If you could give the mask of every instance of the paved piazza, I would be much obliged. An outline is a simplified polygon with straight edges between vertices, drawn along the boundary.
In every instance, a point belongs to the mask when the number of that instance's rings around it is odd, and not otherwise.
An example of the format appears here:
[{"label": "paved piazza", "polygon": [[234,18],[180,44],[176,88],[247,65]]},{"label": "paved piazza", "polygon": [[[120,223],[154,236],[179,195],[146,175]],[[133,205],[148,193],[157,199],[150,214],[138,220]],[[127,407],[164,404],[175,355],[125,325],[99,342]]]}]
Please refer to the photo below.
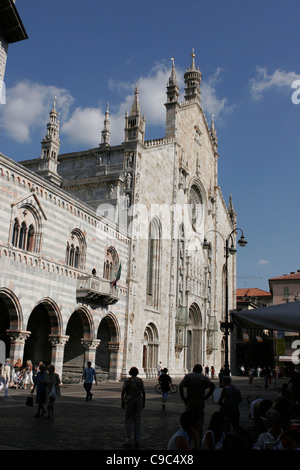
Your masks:
[{"label": "paved piazza", "polygon": [[[5,399],[2,389],[0,398],[1,432],[0,450],[85,450],[106,451],[107,455],[122,454],[125,437],[124,412],[120,405],[120,396],[122,384],[118,382],[107,382],[92,386],[94,395],[90,402],[85,402],[85,392],[81,384],[61,386],[61,398],[56,400],[53,422],[41,417],[35,418],[36,405],[32,409],[25,405],[26,398],[29,394],[27,390],[9,390],[9,397]],[[184,408],[178,392],[169,396],[166,409],[163,413],[161,406],[161,396],[154,391],[155,379],[144,380],[146,391],[146,406],[142,415],[141,438],[141,451],[155,452],[167,450],[167,444],[169,439],[179,426],[179,417]],[[249,418],[249,405],[248,400],[254,400],[258,396],[269,399],[274,400],[284,379],[280,379],[272,383],[270,389],[264,389],[263,379],[254,379],[253,384],[248,384],[248,378],[233,377],[234,384],[240,388],[243,397],[243,401],[240,407],[241,415],[241,425],[246,427],[252,424]],[[219,410],[211,397],[206,403],[205,429],[213,412]],[[128,452],[136,456],[140,452],[133,447]],[[179,379],[173,382],[179,385]],[[219,381],[214,380],[216,387]]]}]

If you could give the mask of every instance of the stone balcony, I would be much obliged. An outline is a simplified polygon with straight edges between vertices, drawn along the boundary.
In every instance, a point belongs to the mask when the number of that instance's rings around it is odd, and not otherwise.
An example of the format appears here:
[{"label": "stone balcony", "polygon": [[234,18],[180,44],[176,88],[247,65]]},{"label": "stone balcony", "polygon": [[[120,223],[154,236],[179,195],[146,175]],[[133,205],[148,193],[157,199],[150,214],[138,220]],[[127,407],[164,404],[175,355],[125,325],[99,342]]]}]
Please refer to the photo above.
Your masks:
[{"label": "stone balcony", "polygon": [[91,275],[83,275],[77,277],[77,281],[76,294],[78,300],[96,304],[101,305],[110,305],[116,303],[120,298],[119,292],[118,288],[112,286],[111,281],[106,279],[101,278]]}]

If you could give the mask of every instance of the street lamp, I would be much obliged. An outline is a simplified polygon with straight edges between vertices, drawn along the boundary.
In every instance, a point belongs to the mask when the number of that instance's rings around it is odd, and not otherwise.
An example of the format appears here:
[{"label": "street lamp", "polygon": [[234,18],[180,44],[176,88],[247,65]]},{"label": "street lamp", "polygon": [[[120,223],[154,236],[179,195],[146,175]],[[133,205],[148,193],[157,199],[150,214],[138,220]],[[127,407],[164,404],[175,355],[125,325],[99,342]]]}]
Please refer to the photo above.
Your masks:
[{"label": "street lamp", "polygon": [[[225,339],[225,356],[224,371],[224,375],[228,376],[230,375],[229,358],[229,347],[228,342],[230,333],[233,329],[233,323],[229,321],[229,309],[228,286],[228,260],[229,256],[236,253],[236,248],[234,245],[233,234],[240,230],[241,236],[238,242],[239,246],[243,247],[247,245],[247,241],[244,236],[243,231],[239,228],[235,228],[226,238],[224,250],[225,250],[225,289],[225,321],[220,323],[220,330],[224,333]],[[202,246],[205,249],[210,249],[211,245],[205,237]],[[222,234],[216,230],[210,230],[208,233],[213,231],[219,234],[224,239]],[[230,241],[232,243],[229,245]]]}]

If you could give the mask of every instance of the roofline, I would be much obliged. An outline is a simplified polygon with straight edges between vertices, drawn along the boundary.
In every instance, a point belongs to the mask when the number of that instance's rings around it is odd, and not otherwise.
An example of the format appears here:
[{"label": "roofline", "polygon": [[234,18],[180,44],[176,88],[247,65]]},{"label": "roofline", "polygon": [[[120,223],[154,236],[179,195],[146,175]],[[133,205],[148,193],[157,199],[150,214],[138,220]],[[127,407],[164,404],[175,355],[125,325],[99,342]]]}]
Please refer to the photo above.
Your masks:
[{"label": "roofline", "polygon": [[13,0],[0,0],[0,34],[8,43],[12,43],[28,39],[28,36],[26,31]]}]

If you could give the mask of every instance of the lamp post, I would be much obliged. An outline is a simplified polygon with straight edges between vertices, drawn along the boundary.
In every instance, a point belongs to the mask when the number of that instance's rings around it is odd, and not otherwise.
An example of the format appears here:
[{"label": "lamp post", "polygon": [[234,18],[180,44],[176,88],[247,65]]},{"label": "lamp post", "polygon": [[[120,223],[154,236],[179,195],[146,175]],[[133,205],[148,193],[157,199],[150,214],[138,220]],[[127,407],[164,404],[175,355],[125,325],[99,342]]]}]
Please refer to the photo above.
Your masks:
[{"label": "lamp post", "polygon": [[[224,371],[224,375],[228,376],[230,375],[229,358],[229,335],[233,328],[233,323],[229,321],[229,307],[228,284],[228,260],[229,256],[236,253],[236,249],[234,245],[233,234],[240,230],[241,236],[238,242],[239,246],[243,247],[246,246],[247,242],[244,236],[243,231],[239,228],[235,228],[226,238],[224,247],[225,253],[225,317],[225,321],[220,323],[220,330],[224,333],[225,341],[225,354]],[[205,249],[210,249],[211,245],[205,237],[202,246]],[[222,234],[216,230],[210,230],[208,233],[212,231],[217,233],[224,239]],[[228,245],[231,240],[231,246]]]}]

